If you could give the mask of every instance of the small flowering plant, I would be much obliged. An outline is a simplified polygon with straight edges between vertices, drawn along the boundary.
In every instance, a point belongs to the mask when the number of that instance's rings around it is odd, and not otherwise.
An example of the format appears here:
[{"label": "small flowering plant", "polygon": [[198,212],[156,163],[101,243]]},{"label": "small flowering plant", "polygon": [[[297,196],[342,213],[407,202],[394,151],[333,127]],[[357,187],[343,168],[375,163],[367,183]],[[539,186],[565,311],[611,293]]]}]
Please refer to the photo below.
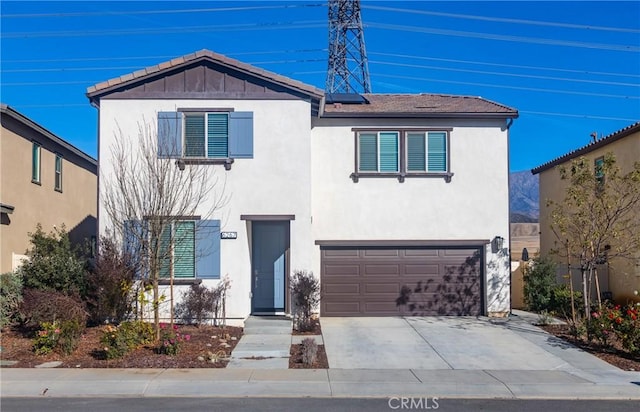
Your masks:
[{"label": "small flowering plant", "polygon": [[158,353],[174,356],[179,353],[182,343],[190,340],[191,336],[187,334],[181,334],[178,325],[174,325],[170,326],[161,322],[160,327],[160,339],[158,349],[157,347]]},{"label": "small flowering plant", "polygon": [[44,322],[40,324],[40,327],[33,342],[33,349],[36,354],[41,355],[47,354],[53,351],[53,349],[57,347],[61,334],[61,328],[59,322],[55,321],[53,322]]}]

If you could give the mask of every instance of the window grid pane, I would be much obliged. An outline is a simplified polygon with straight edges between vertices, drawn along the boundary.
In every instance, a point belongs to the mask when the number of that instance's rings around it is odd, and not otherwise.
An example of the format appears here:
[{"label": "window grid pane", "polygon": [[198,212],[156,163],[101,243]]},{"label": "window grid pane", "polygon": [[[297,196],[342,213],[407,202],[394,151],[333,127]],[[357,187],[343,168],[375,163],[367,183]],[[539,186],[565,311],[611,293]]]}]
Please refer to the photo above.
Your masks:
[{"label": "window grid pane", "polygon": [[425,133],[409,133],[407,136],[407,171],[415,171],[422,172],[426,171],[426,159],[425,154],[426,150]]},{"label": "window grid pane", "polygon": [[380,172],[398,172],[398,133],[393,133],[380,133],[379,141],[380,165]]},{"label": "window grid pane", "polygon": [[32,148],[32,181],[36,182],[40,182],[40,147],[37,143],[33,143]]},{"label": "window grid pane", "polygon": [[225,113],[211,113],[207,115],[207,138],[208,136],[207,149],[208,157],[219,158],[223,158],[228,157],[228,115]]},{"label": "window grid pane", "polygon": [[194,277],[195,267],[195,222],[191,221],[187,221],[183,222],[175,222],[174,257],[174,277],[179,278],[183,278]]},{"label": "window grid pane", "polygon": [[374,134],[359,134],[359,171],[367,172],[368,171],[374,172],[378,171],[377,152],[377,136]]},{"label": "window grid pane", "polygon": [[205,157],[205,123],[204,114],[198,115],[185,115],[185,129],[184,134],[185,144],[185,157]]},{"label": "window grid pane", "polygon": [[56,155],[55,160],[55,189],[61,191],[62,189],[62,159],[60,156]]},{"label": "window grid pane", "polygon": [[445,172],[447,169],[447,161],[446,146],[447,144],[446,133],[436,132],[438,133],[428,133],[428,172]]}]

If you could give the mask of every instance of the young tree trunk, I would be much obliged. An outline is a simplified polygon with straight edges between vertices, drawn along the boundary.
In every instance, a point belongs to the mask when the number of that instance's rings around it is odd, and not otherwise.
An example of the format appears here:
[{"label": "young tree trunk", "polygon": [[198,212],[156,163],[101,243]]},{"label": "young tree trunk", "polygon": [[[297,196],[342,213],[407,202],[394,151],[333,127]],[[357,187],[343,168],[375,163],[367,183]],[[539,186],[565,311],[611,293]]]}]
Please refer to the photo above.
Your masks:
[{"label": "young tree trunk", "polygon": [[588,287],[587,268],[583,266],[581,266],[582,283],[583,289],[583,301],[585,314],[585,318],[588,319],[590,318],[590,314],[589,305],[590,301],[588,293]]},{"label": "young tree trunk", "polygon": [[153,286],[153,301],[154,321],[154,325],[155,331],[156,341],[159,341],[160,337],[160,333],[159,310],[159,290],[158,281],[154,279]]},{"label": "young tree trunk", "polygon": [[596,292],[597,296],[596,297],[599,311],[602,310],[601,294],[600,290],[598,274],[597,268],[592,269],[594,273]]}]

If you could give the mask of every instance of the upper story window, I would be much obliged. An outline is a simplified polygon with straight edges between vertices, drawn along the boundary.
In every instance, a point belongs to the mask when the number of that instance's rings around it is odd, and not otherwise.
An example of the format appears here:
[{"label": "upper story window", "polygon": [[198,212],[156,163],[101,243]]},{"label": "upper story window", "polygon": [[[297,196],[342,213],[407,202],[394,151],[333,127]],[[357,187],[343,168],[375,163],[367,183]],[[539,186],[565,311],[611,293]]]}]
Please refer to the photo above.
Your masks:
[{"label": "upper story window", "polygon": [[449,135],[450,129],[434,130],[406,129],[402,130],[386,130],[382,131],[362,130],[356,130],[356,172],[352,174],[352,178],[356,183],[360,177],[396,177],[402,182],[405,177],[444,177],[448,182],[452,176],[449,165]]},{"label": "upper story window", "polygon": [[594,175],[598,184],[599,187],[603,187],[605,179],[604,168],[604,157],[599,157],[594,160]]},{"label": "upper story window", "polygon": [[41,180],[41,147],[38,143],[34,142],[32,144],[32,182],[35,183],[40,184]]},{"label": "upper story window", "polygon": [[59,155],[56,154],[55,159],[55,168],[54,189],[57,191],[62,192],[62,163],[63,158]]},{"label": "upper story window", "polygon": [[230,159],[241,158],[253,158],[253,112],[216,111],[212,109],[208,110],[185,109],[175,112],[158,112],[158,157],[177,158],[189,163],[220,163],[231,164]]}]

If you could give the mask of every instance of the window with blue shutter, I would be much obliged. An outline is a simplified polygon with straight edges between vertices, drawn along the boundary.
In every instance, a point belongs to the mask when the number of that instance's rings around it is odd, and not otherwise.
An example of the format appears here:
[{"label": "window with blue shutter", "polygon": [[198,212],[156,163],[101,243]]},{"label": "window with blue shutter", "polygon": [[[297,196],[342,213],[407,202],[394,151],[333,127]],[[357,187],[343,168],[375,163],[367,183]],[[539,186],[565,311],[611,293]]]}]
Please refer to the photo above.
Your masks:
[{"label": "window with blue shutter", "polygon": [[162,158],[176,158],[180,157],[202,159],[253,158],[253,112],[202,112],[187,111],[183,112],[158,112],[158,156]]},{"label": "window with blue shutter", "polygon": [[173,229],[171,224],[167,224],[161,231],[160,237],[157,249],[158,254],[158,258],[160,265],[160,270],[159,268],[161,278],[168,278],[171,276],[172,250],[171,246],[173,234],[172,235]]},{"label": "window with blue shutter", "polygon": [[447,172],[447,144],[446,133],[442,132],[428,132],[428,172]]},{"label": "window with blue shutter", "polygon": [[253,112],[229,112],[229,157],[234,158],[253,158]]},{"label": "window with blue shutter", "polygon": [[196,273],[196,277],[201,278],[216,279],[220,278],[220,220],[204,220],[196,223],[196,240],[195,244],[196,248],[195,257]]},{"label": "window with blue shutter", "polygon": [[158,149],[157,147],[158,157],[165,158],[179,157],[182,156],[182,117],[181,113],[175,112],[159,112],[158,117],[157,131]]},{"label": "window with blue shutter", "polygon": [[123,249],[128,258],[134,264],[136,276],[139,278],[147,277],[145,271],[146,265],[144,259],[146,255],[146,240],[148,235],[146,221],[130,220],[123,223],[123,230],[124,234],[123,245]]},{"label": "window with blue shutter", "polygon": [[175,244],[174,249],[174,278],[185,278],[194,277],[195,273],[195,221],[179,221],[174,223],[174,240]]}]

